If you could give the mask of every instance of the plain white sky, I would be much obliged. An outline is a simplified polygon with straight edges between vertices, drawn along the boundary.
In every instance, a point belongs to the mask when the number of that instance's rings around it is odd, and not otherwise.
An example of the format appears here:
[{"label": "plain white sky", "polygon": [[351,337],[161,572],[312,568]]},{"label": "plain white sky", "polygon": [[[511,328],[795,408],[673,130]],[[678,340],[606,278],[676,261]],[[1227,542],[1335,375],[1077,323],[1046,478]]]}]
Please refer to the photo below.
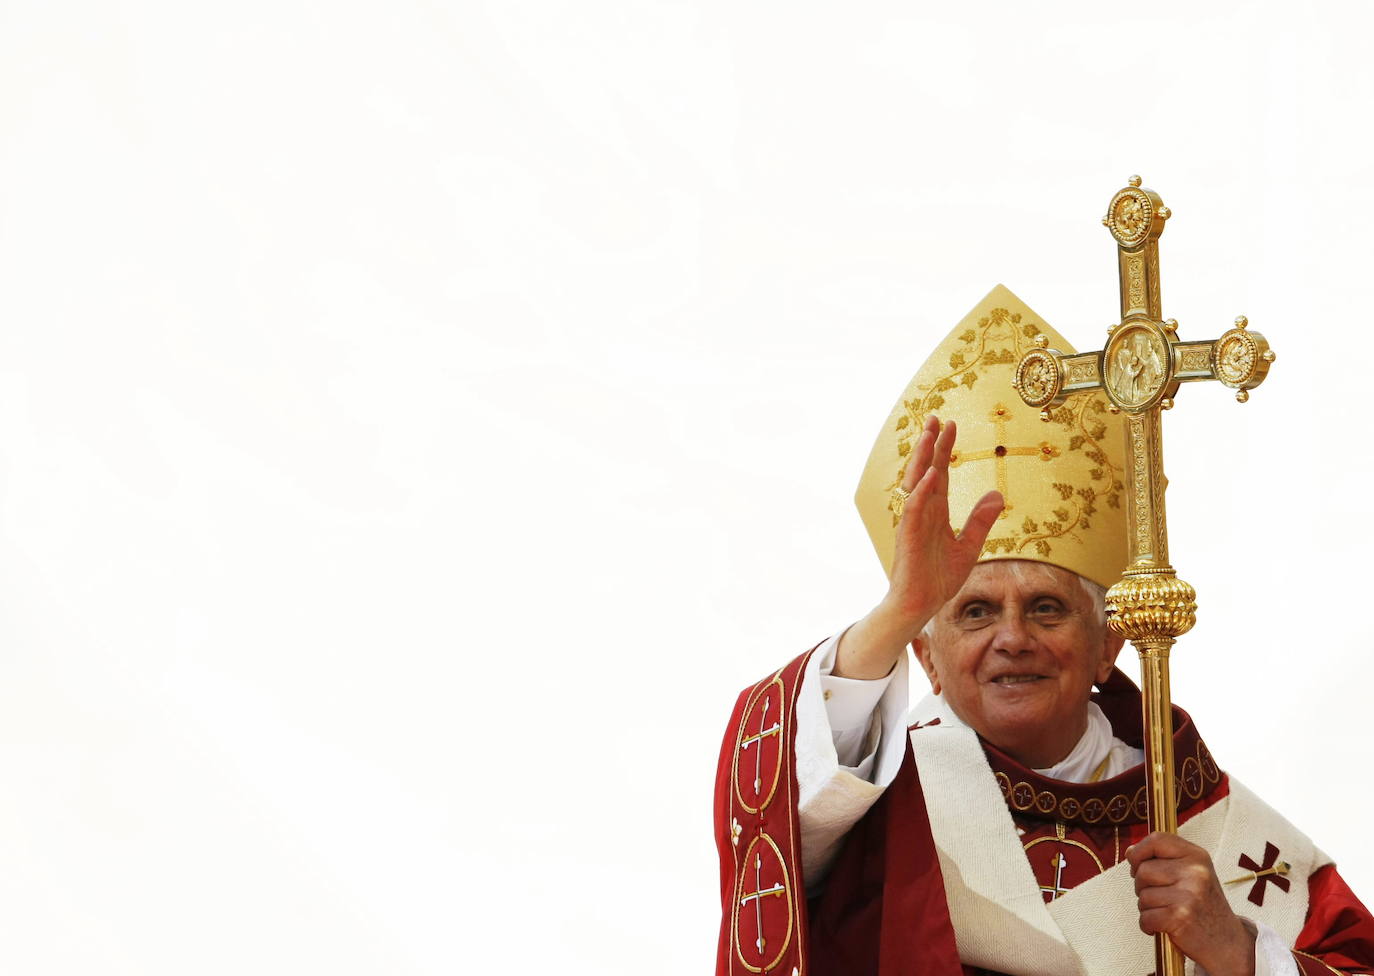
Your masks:
[{"label": "plain white sky", "polygon": [[884,584],[850,500],[874,433],[933,343],[999,280],[1082,348],[1098,346],[1117,308],[1113,243],[1098,221],[1111,194],[1138,171],[1175,212],[1162,242],[1164,303],[1186,337],[1216,336],[1242,311],[1279,352],[1270,380],[1242,407],[1220,387],[1189,386],[1165,422],[1174,564],[1200,591],[1200,622],[1174,653],[1175,690],[1223,762],[1334,854],[1357,891],[1374,900],[1374,846],[1368,841],[1369,483],[1374,467],[1366,309],[1371,260],[1370,13],[1355,4],[865,4],[694,2],[66,2],[9,0],[0,13],[0,967],[17,974],[705,973],[712,963],[717,897],[709,797],[716,750],[735,691],[866,611]]}]

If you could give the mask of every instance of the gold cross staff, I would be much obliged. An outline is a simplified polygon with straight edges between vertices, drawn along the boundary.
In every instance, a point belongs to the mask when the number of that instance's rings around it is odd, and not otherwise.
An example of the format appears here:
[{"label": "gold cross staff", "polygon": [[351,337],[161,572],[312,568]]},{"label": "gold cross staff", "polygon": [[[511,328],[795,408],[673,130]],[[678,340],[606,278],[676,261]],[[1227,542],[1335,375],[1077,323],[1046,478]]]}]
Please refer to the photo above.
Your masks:
[{"label": "gold cross staff", "polygon": [[[1196,618],[1195,589],[1177,577],[1169,562],[1165,513],[1160,411],[1169,409],[1182,382],[1215,379],[1234,390],[1241,403],[1262,382],[1275,357],[1263,336],[1248,330],[1245,317],[1236,318],[1235,327],[1212,341],[1181,341],[1176,320],[1161,318],[1158,239],[1171,212],[1137,175],[1113,196],[1103,221],[1118,244],[1121,320],[1108,329],[1109,340],[1101,351],[1069,355],[1050,349],[1043,334],[1018,365],[1014,385],[1027,405],[1040,408],[1043,420],[1070,395],[1103,389],[1114,412],[1127,414],[1127,518],[1130,561],[1122,579],[1107,592],[1108,625],[1133,643],[1141,659],[1149,821],[1152,830],[1176,833],[1177,826],[1168,653],[1177,638],[1192,628]],[[1156,976],[1183,976],[1183,957],[1165,934],[1156,936]]]}]

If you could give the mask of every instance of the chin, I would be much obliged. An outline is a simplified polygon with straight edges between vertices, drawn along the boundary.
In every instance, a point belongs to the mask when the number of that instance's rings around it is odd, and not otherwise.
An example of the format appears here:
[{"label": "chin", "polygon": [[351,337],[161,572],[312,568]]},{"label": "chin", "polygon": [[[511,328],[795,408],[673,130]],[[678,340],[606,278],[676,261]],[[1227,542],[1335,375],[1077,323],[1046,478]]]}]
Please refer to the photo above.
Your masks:
[{"label": "chin", "polygon": [[[980,732],[984,739],[1003,751],[1017,758],[1027,753],[1038,754],[1054,750],[1052,744],[1057,725],[1047,724],[1042,717],[1037,716],[1035,720],[1013,721],[1001,721],[989,724],[986,732]],[[1050,764],[1038,763],[1034,765],[1041,768]]]}]

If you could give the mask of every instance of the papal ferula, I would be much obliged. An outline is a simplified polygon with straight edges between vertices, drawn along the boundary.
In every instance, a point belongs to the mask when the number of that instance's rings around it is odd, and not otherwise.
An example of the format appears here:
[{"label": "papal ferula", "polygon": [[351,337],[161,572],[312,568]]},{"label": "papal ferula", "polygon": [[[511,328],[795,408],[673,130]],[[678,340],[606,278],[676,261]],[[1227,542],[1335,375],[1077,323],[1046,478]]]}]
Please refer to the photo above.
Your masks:
[{"label": "papal ferula", "polygon": [[[1155,971],[1154,934],[1164,932],[1201,974],[1374,972],[1374,919],[1343,882],[1330,856],[1217,765],[1186,712],[1175,708],[1173,742],[1179,833],[1149,832],[1140,693],[1115,664],[1123,642],[1105,623],[1104,593],[1127,565],[1123,419],[1100,394],[1074,397],[1042,419],[1012,391],[1011,375],[1041,333],[1062,351],[1069,345],[1000,285],[941,344],[901,396],[870,457],[856,500],[889,577],[889,590],[868,615],[740,694],[723,745],[715,799],[723,910],[717,973],[842,976],[970,973],[1141,976]],[[1139,384],[1163,367],[1149,348],[1123,345],[1116,368]],[[908,645],[926,674],[932,694],[908,709]]]}]

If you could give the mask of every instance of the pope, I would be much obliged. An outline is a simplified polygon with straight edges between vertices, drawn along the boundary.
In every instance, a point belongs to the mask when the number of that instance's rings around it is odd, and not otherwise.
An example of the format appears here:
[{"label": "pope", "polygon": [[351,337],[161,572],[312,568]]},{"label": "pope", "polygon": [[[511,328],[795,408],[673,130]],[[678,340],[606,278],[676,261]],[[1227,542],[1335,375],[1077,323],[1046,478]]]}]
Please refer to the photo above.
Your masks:
[{"label": "pope", "polygon": [[[1154,968],[1153,935],[1166,932],[1198,974],[1374,973],[1374,919],[1344,883],[1330,857],[1217,764],[1187,713],[1174,709],[1174,746],[1180,829],[1176,836],[1147,830],[1139,691],[1114,665],[1124,641],[1105,624],[1104,593],[1126,564],[1121,426],[1100,397],[1079,397],[1054,411],[1047,425],[1010,393],[1010,373],[1037,332],[1068,345],[1000,285],[946,339],[902,394],[871,455],[856,500],[888,575],[888,590],[866,616],[740,694],[722,748],[715,802],[723,913],[716,972],[807,974],[1145,974]],[[929,683],[931,695],[907,709],[909,647]]]}]

